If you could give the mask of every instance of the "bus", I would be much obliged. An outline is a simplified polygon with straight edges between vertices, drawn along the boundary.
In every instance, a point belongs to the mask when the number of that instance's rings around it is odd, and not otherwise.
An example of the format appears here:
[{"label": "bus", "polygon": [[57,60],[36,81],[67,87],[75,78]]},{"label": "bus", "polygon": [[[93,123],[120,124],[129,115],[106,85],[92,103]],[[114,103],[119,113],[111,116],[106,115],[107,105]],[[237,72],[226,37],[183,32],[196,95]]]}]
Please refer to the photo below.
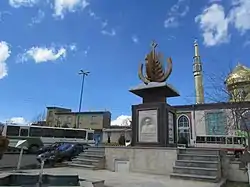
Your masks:
[{"label": "bus", "polygon": [[2,136],[6,136],[9,140],[9,148],[14,148],[18,141],[21,140],[27,140],[27,142],[25,146],[24,145],[24,150],[26,150],[30,153],[34,153],[38,151],[41,147],[49,145],[57,142],[78,143],[85,145],[92,146],[94,145],[94,130],[85,129],[65,128],[58,127],[36,126],[28,126],[8,125],[4,125],[2,128]]},{"label": "bus", "polygon": [[229,154],[231,154],[238,155],[243,153],[247,144],[246,138],[242,136],[235,136],[219,135],[215,135],[211,136],[207,135],[202,135],[204,136],[196,136],[196,138],[195,147],[208,148],[216,148],[224,150]]}]

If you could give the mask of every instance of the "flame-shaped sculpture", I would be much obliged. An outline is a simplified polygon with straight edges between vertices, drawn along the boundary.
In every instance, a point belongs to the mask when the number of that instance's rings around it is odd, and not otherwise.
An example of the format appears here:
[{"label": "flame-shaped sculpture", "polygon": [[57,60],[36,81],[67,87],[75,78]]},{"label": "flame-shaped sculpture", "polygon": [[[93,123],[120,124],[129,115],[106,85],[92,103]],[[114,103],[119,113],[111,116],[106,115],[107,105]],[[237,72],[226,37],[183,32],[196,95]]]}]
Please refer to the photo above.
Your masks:
[{"label": "flame-shaped sculpture", "polygon": [[9,141],[6,137],[2,136],[0,136],[0,161],[5,151],[6,152],[7,151],[9,143]]},{"label": "flame-shaped sculpture", "polygon": [[147,54],[145,59],[146,63],[145,62],[146,68],[146,76],[144,76],[143,71],[143,64],[140,64],[139,70],[138,73],[139,78],[146,84],[150,83],[151,82],[165,82],[168,78],[170,75],[172,71],[172,59],[170,58],[167,59],[168,65],[166,68],[166,70],[165,72],[163,68],[163,64],[161,61],[161,55],[158,53],[156,53],[155,49],[157,46],[158,45],[154,42],[153,41],[152,47],[153,47],[152,51],[148,54]]}]

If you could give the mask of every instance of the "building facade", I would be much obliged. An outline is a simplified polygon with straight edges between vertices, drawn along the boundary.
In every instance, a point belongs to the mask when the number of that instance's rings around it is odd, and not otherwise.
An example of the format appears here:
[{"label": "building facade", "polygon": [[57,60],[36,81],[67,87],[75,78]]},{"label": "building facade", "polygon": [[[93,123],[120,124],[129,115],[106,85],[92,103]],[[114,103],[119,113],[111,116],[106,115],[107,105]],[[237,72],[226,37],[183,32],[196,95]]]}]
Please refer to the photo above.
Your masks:
[{"label": "building facade", "polygon": [[104,128],[108,128],[110,127],[111,119],[111,113],[108,111],[103,111],[83,112],[72,112],[71,109],[62,108],[58,107],[47,107],[47,114],[46,121],[48,125],[48,126],[72,128],[92,129],[93,130],[100,131]]},{"label": "building facade", "polygon": [[238,129],[242,129],[242,120],[237,120],[240,116],[235,115],[235,112],[240,111],[245,111],[242,117],[247,117],[246,122],[244,126],[249,126],[250,116],[249,118],[250,110],[250,102],[243,102],[241,103],[211,103],[203,104],[189,105],[175,106],[177,113],[177,137],[183,136],[187,138],[190,144],[194,144],[197,136],[201,136],[228,135],[238,135]]}]

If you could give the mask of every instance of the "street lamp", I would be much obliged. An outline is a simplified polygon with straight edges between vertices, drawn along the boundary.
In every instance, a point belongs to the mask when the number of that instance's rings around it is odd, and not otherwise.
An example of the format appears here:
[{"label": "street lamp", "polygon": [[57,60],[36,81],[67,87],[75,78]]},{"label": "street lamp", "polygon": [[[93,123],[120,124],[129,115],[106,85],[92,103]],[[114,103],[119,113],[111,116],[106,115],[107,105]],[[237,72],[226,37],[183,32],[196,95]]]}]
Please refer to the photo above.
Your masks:
[{"label": "street lamp", "polygon": [[[89,71],[85,71],[81,70],[79,71],[79,75],[83,76],[82,77],[81,89],[80,93],[79,108],[78,112],[80,113],[81,111],[82,102],[83,90],[84,84],[85,76],[88,76],[90,72]],[[78,117],[78,121],[77,126],[79,129],[79,114]]]}]

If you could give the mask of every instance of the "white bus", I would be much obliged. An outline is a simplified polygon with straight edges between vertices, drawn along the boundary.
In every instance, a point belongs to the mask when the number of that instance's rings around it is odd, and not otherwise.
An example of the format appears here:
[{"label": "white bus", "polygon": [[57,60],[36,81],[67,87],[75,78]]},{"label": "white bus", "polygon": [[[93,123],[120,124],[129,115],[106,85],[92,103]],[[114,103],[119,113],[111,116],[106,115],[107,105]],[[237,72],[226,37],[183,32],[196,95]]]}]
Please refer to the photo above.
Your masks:
[{"label": "white bus", "polygon": [[9,140],[9,147],[14,147],[19,140],[27,140],[27,146],[24,147],[25,150],[28,150],[28,152],[33,153],[43,146],[49,145],[58,142],[78,143],[87,145],[92,146],[94,145],[94,130],[83,129],[67,128],[54,127],[38,126],[26,126],[8,125],[4,125],[3,129],[2,130],[2,136],[6,136]]},{"label": "white bus", "polygon": [[247,144],[246,138],[241,136],[236,136],[218,135],[214,135],[212,136],[206,135],[202,136],[196,136],[196,138],[195,147],[210,148],[218,148],[224,150],[230,154],[236,154],[234,155],[240,154],[244,151],[245,147]]}]

